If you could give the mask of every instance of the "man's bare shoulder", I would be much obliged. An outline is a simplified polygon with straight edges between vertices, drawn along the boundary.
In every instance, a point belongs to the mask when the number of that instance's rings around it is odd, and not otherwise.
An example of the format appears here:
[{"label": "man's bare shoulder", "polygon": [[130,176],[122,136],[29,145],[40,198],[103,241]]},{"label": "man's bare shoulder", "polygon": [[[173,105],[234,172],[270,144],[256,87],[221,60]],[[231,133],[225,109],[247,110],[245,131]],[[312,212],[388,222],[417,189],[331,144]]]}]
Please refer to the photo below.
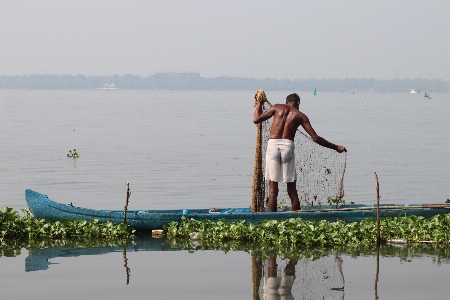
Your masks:
[{"label": "man's bare shoulder", "polygon": [[285,112],[290,110],[290,107],[288,105],[284,104],[276,104],[272,105],[271,109],[272,109],[278,112]]},{"label": "man's bare shoulder", "polygon": [[294,108],[291,110],[296,116],[296,117],[304,119],[307,119],[307,116],[302,112],[301,111]]},{"label": "man's bare shoulder", "polygon": [[272,106],[271,108],[277,109],[281,108],[285,108],[289,105],[283,104],[278,103],[273,105]]}]

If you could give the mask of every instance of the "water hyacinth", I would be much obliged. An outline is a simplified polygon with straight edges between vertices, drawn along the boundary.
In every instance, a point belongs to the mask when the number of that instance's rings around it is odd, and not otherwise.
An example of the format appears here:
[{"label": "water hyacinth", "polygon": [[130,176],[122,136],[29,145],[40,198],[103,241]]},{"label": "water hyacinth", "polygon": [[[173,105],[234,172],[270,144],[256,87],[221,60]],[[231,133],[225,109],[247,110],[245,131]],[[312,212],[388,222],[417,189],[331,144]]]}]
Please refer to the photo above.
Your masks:
[{"label": "water hyacinth", "polygon": [[0,208],[0,240],[13,239],[35,241],[45,239],[59,240],[72,239],[101,239],[105,240],[114,239],[121,239],[133,237],[134,231],[126,224],[122,224],[116,225],[110,222],[100,223],[96,220],[92,221],[77,220],[61,222],[57,221],[53,222],[42,219],[34,218],[28,210],[23,209],[24,215],[22,216],[16,211],[11,208],[7,208],[4,210]]},{"label": "water hyacinth", "polygon": [[[199,251],[211,250],[228,252],[231,251],[245,251],[251,255],[258,254],[264,259],[275,257],[281,257],[286,259],[304,257],[313,260],[330,255],[339,255],[344,254],[354,258],[362,256],[373,256],[377,254],[377,248],[373,245],[349,244],[337,245],[330,247],[306,247],[291,245],[279,246],[279,245],[254,242],[254,243],[231,240],[226,242],[214,240],[202,241],[194,245],[192,240],[185,238],[173,238],[168,240],[168,243],[174,248],[187,250],[192,253]],[[400,247],[387,244],[380,245],[378,253],[382,256],[397,256],[404,260],[410,259],[416,257],[428,256],[433,257],[433,263],[438,265],[442,263],[450,263],[450,246],[436,243],[431,244],[427,243],[413,243],[408,245],[404,245]]]},{"label": "water hyacinth", "polygon": [[[288,246],[292,245],[309,247],[314,246],[321,246],[326,247],[349,244],[371,245],[376,243],[377,224],[376,220],[368,219],[358,222],[348,223],[344,221],[331,222],[327,221],[306,221],[299,218],[293,218],[281,221],[267,220],[255,225],[244,221],[232,223],[222,220],[217,222],[205,221],[200,221],[193,219],[182,218],[180,224],[172,221],[165,229],[169,238],[179,237],[186,238],[193,232],[202,233],[203,240],[210,242],[225,242],[234,240],[246,242],[256,242],[269,245]],[[380,220],[380,240],[384,243],[392,239],[404,238],[411,242],[423,242],[450,243],[450,214],[445,215],[437,215],[427,219],[420,216],[401,216],[393,218],[385,218]]]}]

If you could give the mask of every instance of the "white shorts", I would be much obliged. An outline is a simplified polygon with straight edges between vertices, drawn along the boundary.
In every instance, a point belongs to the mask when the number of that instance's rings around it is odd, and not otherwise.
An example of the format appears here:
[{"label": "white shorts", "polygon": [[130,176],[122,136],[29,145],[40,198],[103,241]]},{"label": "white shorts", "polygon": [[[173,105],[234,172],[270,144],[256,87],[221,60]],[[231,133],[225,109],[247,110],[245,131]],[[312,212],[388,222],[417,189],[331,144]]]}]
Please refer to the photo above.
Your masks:
[{"label": "white shorts", "polygon": [[264,295],[264,300],[294,300],[292,293],[292,289],[295,278],[295,276],[286,275],[282,277],[279,276],[275,277],[264,277],[264,284],[263,288],[264,292],[263,297]]},{"label": "white shorts", "polygon": [[296,180],[295,151],[295,145],[292,140],[284,139],[269,139],[268,142],[266,154],[266,162],[265,179],[276,182],[285,182],[283,183],[293,182]]}]

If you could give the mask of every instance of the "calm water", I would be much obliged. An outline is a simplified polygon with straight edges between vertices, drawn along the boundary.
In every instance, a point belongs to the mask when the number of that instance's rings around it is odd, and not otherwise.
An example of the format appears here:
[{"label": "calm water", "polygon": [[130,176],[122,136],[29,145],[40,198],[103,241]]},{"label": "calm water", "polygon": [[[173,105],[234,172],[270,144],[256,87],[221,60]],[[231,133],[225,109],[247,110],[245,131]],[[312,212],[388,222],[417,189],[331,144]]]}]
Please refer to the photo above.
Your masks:
[{"label": "calm water", "polygon": [[[0,90],[0,144],[1,190],[0,205],[19,209],[25,207],[24,190],[30,188],[43,193],[57,201],[92,208],[122,209],[126,198],[126,181],[130,182],[132,192],[129,209],[197,207],[241,207],[250,205],[256,128],[253,124],[253,91],[218,92],[204,91],[48,91]],[[374,171],[379,175],[381,203],[443,203],[450,195],[450,95],[433,94],[430,100],[417,95],[390,93],[359,93],[355,94],[321,93],[316,97],[302,92],[300,109],[307,114],[318,134],[332,142],[344,145],[349,149],[345,179],[345,200],[360,203],[370,203],[375,201]],[[129,254],[133,280],[131,285],[124,285],[124,271],[120,253],[74,258],[55,258],[47,271],[24,273],[25,252],[17,258],[0,258],[0,299],[33,298],[52,299],[111,298],[116,295],[165,299],[191,298],[208,299],[251,299],[251,262],[249,254],[237,252],[227,253],[209,251],[192,254],[185,252],[138,252]],[[450,288],[441,280],[450,270],[448,265],[434,266],[430,258],[417,259],[409,263],[400,263],[398,258],[383,258],[379,286],[381,299],[421,299],[434,294],[434,299],[447,299]],[[343,257],[346,287],[345,299],[373,299],[374,257],[347,258]],[[272,103],[283,102],[288,92],[265,92]],[[74,160],[66,157],[67,152],[75,147],[81,158]]]},{"label": "calm water", "polygon": [[[25,207],[23,191],[30,188],[46,194],[53,200],[96,208],[122,209],[126,194],[125,182],[130,182],[132,193],[130,208],[147,208],[212,207],[223,206],[240,207],[250,205],[255,139],[255,127],[252,122],[254,108],[252,104],[253,92],[165,91],[33,91],[1,90],[0,114],[1,168],[1,205],[17,208]],[[314,98],[308,93],[299,93],[302,99],[300,108],[309,116],[313,126],[320,135],[335,143],[344,145],[349,149],[345,181],[345,199],[359,203],[375,202],[375,188],[374,171],[379,177],[382,203],[441,203],[450,197],[450,96],[435,94],[430,100],[416,94],[379,93],[355,94],[324,93]],[[283,101],[287,92],[266,92],[272,103]],[[69,150],[76,148],[81,157],[76,160],[65,157]]]},{"label": "calm water", "polygon": [[[164,251],[127,250],[125,260],[123,250],[119,249],[48,249],[23,253],[16,257],[0,257],[0,299],[122,299],[131,297],[138,299],[255,299],[252,295],[253,279],[257,277],[253,271],[252,257],[248,253],[241,251],[224,252],[211,250],[191,252],[186,250]],[[381,299],[448,299],[450,288],[448,284],[448,276],[450,269],[448,261],[439,265],[437,255],[407,255],[401,258],[397,256],[380,256],[377,289],[375,290],[377,260],[375,255],[352,257],[340,254],[323,257],[315,260],[299,257],[295,269],[295,277],[292,288],[293,299],[309,299],[348,300],[375,299],[375,291]],[[277,259],[277,274],[281,276],[288,260]],[[48,268],[39,270],[39,262],[30,258],[40,258]],[[259,286],[260,299],[264,299],[262,279]],[[267,274],[267,259],[261,273]],[[343,290],[335,291],[330,288],[343,288]]]}]

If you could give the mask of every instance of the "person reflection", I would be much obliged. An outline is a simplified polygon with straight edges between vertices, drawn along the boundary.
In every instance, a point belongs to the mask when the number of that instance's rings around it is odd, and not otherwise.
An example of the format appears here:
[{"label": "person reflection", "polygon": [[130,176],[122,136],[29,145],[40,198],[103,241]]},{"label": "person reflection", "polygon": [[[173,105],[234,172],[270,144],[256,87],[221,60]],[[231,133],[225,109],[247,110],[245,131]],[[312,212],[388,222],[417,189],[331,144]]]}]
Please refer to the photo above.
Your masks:
[{"label": "person reflection", "polygon": [[290,259],[284,270],[284,274],[280,274],[283,276],[278,276],[277,271],[277,265],[276,258],[268,258],[268,272],[267,277],[264,278],[264,300],[294,300],[292,293],[292,288],[295,278],[295,267],[297,263],[297,259]]}]

